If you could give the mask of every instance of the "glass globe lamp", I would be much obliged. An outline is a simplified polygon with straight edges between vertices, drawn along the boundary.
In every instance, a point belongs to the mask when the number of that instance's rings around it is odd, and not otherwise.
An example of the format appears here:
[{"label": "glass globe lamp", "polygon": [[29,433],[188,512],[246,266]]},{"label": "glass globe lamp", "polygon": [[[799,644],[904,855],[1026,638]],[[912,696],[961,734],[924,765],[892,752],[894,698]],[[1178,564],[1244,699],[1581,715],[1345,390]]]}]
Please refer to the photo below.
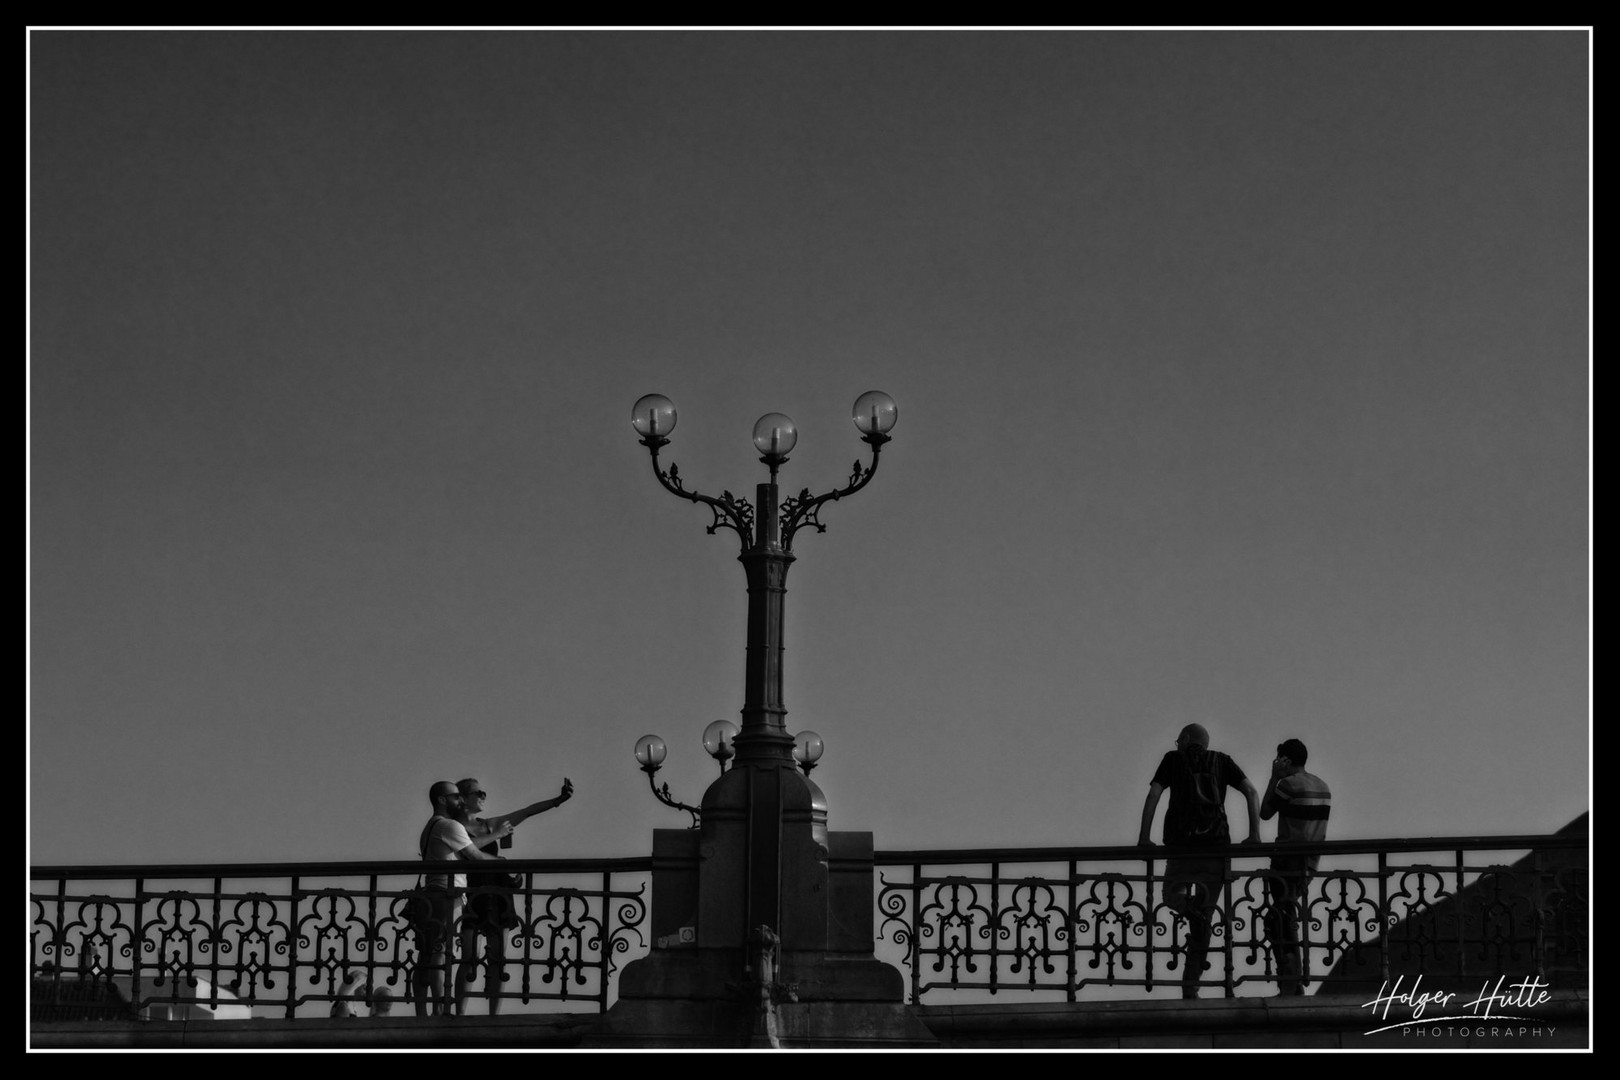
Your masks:
[{"label": "glass globe lamp", "polygon": [[657,394],[649,394],[639,398],[633,407],[631,420],[634,428],[643,439],[658,439],[666,437],[676,425],[677,415],[674,405],[667,397]]},{"label": "glass globe lamp", "polygon": [[667,747],[663,739],[658,736],[649,734],[640,738],[635,745],[635,758],[642,769],[650,774],[659,770],[667,755]]},{"label": "glass globe lamp", "polygon": [[893,428],[897,420],[897,406],[891,397],[883,391],[867,391],[857,398],[852,409],[852,420],[864,437],[885,436]]},{"label": "glass globe lamp", "polygon": [[753,443],[765,458],[775,463],[784,460],[796,445],[797,431],[794,422],[784,414],[770,413],[763,416],[756,422],[753,433]]},{"label": "glass globe lamp", "polygon": [[793,752],[793,758],[807,776],[816,765],[825,750],[822,738],[815,732],[806,730],[798,733],[795,737]]},{"label": "glass globe lamp", "polygon": [[739,732],[738,725],[726,720],[719,720],[708,725],[704,730],[702,740],[705,751],[722,764],[734,755],[734,741]]}]

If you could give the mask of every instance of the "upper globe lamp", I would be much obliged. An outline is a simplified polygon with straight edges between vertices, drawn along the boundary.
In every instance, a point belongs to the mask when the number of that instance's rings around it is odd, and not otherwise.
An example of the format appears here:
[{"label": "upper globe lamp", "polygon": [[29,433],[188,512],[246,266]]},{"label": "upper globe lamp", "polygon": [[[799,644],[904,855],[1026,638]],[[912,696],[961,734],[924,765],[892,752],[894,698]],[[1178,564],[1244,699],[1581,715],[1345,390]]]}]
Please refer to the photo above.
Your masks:
[{"label": "upper globe lamp", "polygon": [[815,732],[806,730],[798,733],[795,737],[792,754],[794,759],[806,776],[812,771],[824,752],[824,744],[822,738]]},{"label": "upper globe lamp", "polygon": [[637,400],[632,410],[632,425],[644,441],[664,439],[673,429],[676,424],[677,414],[674,405],[667,397],[657,394],[648,394]]},{"label": "upper globe lamp", "polygon": [[891,397],[884,392],[874,390],[862,394],[856,401],[852,409],[853,422],[867,441],[886,441],[888,432],[893,428],[897,420],[897,406]]},{"label": "upper globe lamp", "polygon": [[786,460],[786,456],[796,444],[797,432],[794,422],[782,413],[770,413],[763,416],[756,422],[753,432],[753,442],[768,463],[774,465]]},{"label": "upper globe lamp", "polygon": [[659,736],[649,734],[640,738],[635,745],[634,755],[642,770],[651,774],[656,772],[661,766],[667,755],[667,745]]}]

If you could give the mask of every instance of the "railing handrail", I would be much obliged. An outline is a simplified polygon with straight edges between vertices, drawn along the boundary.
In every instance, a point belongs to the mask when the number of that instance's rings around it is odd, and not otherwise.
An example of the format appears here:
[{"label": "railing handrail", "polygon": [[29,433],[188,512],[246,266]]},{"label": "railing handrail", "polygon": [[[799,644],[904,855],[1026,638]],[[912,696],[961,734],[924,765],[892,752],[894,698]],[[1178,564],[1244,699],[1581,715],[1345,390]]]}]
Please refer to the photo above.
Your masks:
[{"label": "railing handrail", "polygon": [[[315,878],[436,873],[475,873],[492,868],[461,860],[435,862],[414,859],[406,860],[359,862],[298,862],[206,864],[153,864],[30,866],[30,879],[68,877],[91,880],[108,879],[187,879],[209,877],[261,878],[298,876]],[[586,859],[501,859],[498,870],[513,873],[559,874],[651,871],[653,864],[652,856]]]},{"label": "railing handrail", "polygon": [[1375,854],[1379,853],[1474,850],[1580,849],[1589,846],[1587,833],[1570,834],[1362,839],[1280,843],[1270,842],[1199,847],[1156,845],[1148,847],[1132,845],[1069,847],[875,850],[874,862],[880,865],[972,863],[1035,863],[1086,860],[1138,861],[1170,857],[1222,855],[1233,858],[1255,858],[1278,854]]},{"label": "railing handrail", "polygon": [[[1310,842],[1235,844],[1219,848],[1122,845],[1062,847],[1021,847],[875,850],[875,864],[1030,863],[1082,860],[1139,860],[1196,855],[1248,858],[1274,854],[1355,854],[1462,850],[1575,849],[1589,846],[1588,833],[1570,834],[1523,834],[1496,836],[1372,838]],[[427,863],[417,858],[392,861],[158,864],[30,865],[30,878],[74,877],[78,879],[240,877],[325,877],[478,872],[465,861]],[[500,868],[506,872],[555,874],[651,871],[653,856],[628,857],[579,859],[504,859]]]}]

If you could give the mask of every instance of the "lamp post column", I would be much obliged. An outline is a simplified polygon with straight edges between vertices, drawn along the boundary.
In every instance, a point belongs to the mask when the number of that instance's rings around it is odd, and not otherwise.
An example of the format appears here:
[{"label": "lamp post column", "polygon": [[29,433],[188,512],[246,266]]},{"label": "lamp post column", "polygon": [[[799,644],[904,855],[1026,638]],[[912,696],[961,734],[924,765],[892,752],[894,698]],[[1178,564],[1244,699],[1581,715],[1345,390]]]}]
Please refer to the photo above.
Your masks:
[{"label": "lamp post column", "polygon": [[714,826],[724,828],[719,819],[741,809],[745,820],[745,879],[742,924],[747,930],[766,925],[779,935],[783,931],[782,890],[784,811],[795,805],[809,803],[806,779],[798,776],[792,756],[794,741],[784,723],[783,676],[785,577],[794,557],[781,547],[778,517],[778,489],[774,482],[756,486],[756,541],[739,556],[747,577],[748,606],[744,701],[741,730],[735,740],[736,758],[727,783],[715,783],[704,798],[705,810],[714,807]]},{"label": "lamp post column", "polygon": [[783,674],[785,577],[794,557],[781,547],[778,517],[778,490],[775,482],[757,485],[757,536],[754,544],[738,556],[746,571],[748,600],[745,688],[741,730],[735,741],[738,766],[756,762],[792,765],[793,738],[785,729],[783,695]]}]

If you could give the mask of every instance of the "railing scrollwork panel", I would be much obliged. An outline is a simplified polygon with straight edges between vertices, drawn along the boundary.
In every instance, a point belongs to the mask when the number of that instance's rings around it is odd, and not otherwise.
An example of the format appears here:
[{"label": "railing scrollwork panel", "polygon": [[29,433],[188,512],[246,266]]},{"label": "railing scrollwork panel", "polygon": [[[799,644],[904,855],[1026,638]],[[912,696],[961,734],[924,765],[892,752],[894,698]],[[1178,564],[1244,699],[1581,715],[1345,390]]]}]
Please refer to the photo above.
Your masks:
[{"label": "railing scrollwork panel", "polygon": [[[1210,943],[1200,987],[1224,995],[1275,993],[1283,973],[1278,962],[1296,950],[1301,983],[1315,985],[1338,967],[1367,979],[1394,970],[1452,977],[1560,972],[1571,982],[1586,979],[1585,917],[1589,904],[1585,836],[1546,836],[1327,842],[1224,849],[1228,867],[1208,914]],[[1166,849],[1128,848],[878,852],[878,952],[904,972],[912,1003],[940,1002],[945,993],[1031,991],[1074,1000],[1179,985],[1186,967],[1189,923],[1162,895]],[[1321,863],[1314,872],[1271,868],[1272,855],[1315,856]]]},{"label": "railing scrollwork panel", "polygon": [[[361,980],[410,1010],[423,963],[424,920],[414,888],[422,863],[349,865],[31,868],[30,940],[33,981],[106,987],[129,1015],[161,1009],[244,1007],[256,1016],[322,1017]],[[1587,926],[1591,895],[1585,836],[1329,842],[1264,849],[1234,846],[1208,912],[1210,941],[1201,987],[1228,996],[1275,992],[1281,976],[1278,935],[1291,923],[1305,985],[1348,970],[1373,980],[1406,971],[1450,979],[1535,974],[1568,984],[1589,982]],[[910,1001],[926,1004],[954,992],[1035,993],[1068,1001],[1174,988],[1187,968],[1188,921],[1163,898],[1167,850],[1130,847],[886,853],[876,855],[877,954],[903,971]],[[495,958],[473,922],[472,902],[491,887],[467,887],[459,925],[436,928],[451,944],[451,967],[465,963],[474,1000],[495,992],[507,1006],[608,1008],[617,972],[648,949],[650,859],[507,862],[520,877]],[[1318,856],[1314,873],[1271,870],[1273,853]]]},{"label": "railing scrollwork panel", "polygon": [[[128,1015],[186,1015],[185,1010],[224,1008],[286,1018],[327,1016],[336,1001],[354,1001],[357,982],[393,1000],[402,1016],[414,1009],[425,932],[451,941],[450,967],[467,960],[472,1000],[486,999],[492,990],[510,1007],[538,1002],[609,1007],[615,972],[647,949],[650,859],[509,861],[522,883],[509,893],[517,924],[502,930],[504,961],[493,984],[488,945],[468,902],[460,906],[460,923],[448,928],[434,923],[414,890],[423,864],[190,867],[32,867],[31,969],[37,993],[65,983],[102,985],[107,999]],[[493,889],[476,886],[457,891],[465,901]],[[479,946],[477,957],[457,955],[468,942]]]}]

